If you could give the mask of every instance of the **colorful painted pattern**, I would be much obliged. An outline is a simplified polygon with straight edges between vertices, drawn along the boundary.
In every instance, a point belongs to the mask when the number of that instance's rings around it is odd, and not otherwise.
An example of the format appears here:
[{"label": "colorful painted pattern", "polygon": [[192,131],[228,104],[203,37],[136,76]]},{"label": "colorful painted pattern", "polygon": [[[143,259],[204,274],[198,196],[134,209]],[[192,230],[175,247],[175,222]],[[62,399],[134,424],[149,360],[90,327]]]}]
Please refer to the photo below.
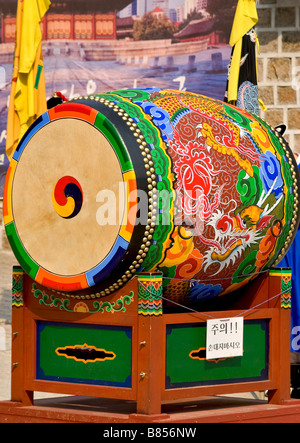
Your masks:
[{"label": "colorful painted pattern", "polygon": [[[148,271],[154,270],[159,262],[163,260],[166,248],[169,246],[170,238],[170,234],[174,227],[174,207],[175,195],[173,183],[172,163],[167,151],[166,140],[164,135],[165,125],[169,117],[165,111],[148,102],[151,91],[160,91],[158,90],[123,90],[107,94],[102,94],[96,97],[106,101],[107,105],[115,104],[129,115],[143,135],[143,138],[147,145],[151,159],[152,172],[156,174],[157,190],[164,198],[159,198],[157,216],[153,220],[153,225],[154,231],[151,244],[147,255],[143,261],[143,270]],[[147,108],[146,104],[150,104]]]},{"label": "colorful painted pattern", "polygon": [[72,301],[68,298],[58,297],[52,294],[50,295],[45,291],[38,288],[37,287],[36,283],[33,283],[31,291],[34,297],[39,300],[39,304],[63,311],[69,312],[95,314],[99,313],[101,314],[105,313],[126,312],[126,306],[129,306],[134,300],[134,292],[130,291],[129,295],[122,296],[114,302],[99,302],[98,300],[94,300],[91,308],[91,302],[88,303],[84,301],[76,302]]},{"label": "colorful painted pattern", "polygon": [[292,289],[292,273],[290,269],[283,269],[277,268],[279,269],[272,269],[270,272],[270,276],[277,277],[281,276],[281,292],[282,290],[281,299],[281,308],[286,309],[291,309],[292,301],[292,297],[291,293]]},{"label": "colorful painted pattern", "polygon": [[21,267],[17,267],[15,266],[13,270],[13,277],[12,298],[12,307],[18,308],[23,307],[23,280],[24,272]]},{"label": "colorful painted pattern", "polygon": [[150,275],[144,276],[142,275],[138,276],[138,283],[139,281],[138,290],[138,314],[146,316],[157,316],[162,315],[162,276],[152,275],[148,274]]},{"label": "colorful painted pattern", "polygon": [[[120,91],[100,96],[124,108],[135,117],[139,127],[147,134],[154,132],[153,126],[160,131],[159,141],[152,144],[151,154],[154,159],[167,155],[168,161],[161,164],[172,164],[173,186],[176,197],[174,213],[174,229],[172,224],[162,231],[161,223],[157,223],[147,258],[143,264],[143,270],[148,271],[158,267],[164,274],[164,287],[172,299],[172,289],[178,285],[178,280],[195,282],[191,288],[181,292],[181,297],[187,297],[192,302],[197,302],[238,289],[260,272],[270,268],[280,260],[287,249],[295,233],[295,228],[298,223],[298,199],[293,195],[299,180],[292,153],[281,136],[260,119],[244,111],[224,103],[191,93],[168,90],[149,89]],[[160,180],[161,189],[168,189],[167,182],[172,177],[168,168],[155,166],[156,173]],[[169,211],[173,214],[172,199],[167,202],[160,196],[160,213],[164,213],[163,208],[169,205]],[[162,140],[166,146],[158,153],[158,146],[162,146]]]},{"label": "colorful painted pattern", "polygon": [[69,176],[65,176],[60,178],[56,185],[54,189],[52,198],[53,204],[55,210],[61,217],[66,218],[72,218],[76,216],[80,211],[82,206],[83,198],[83,194],[82,189],[78,181],[73,177]]}]

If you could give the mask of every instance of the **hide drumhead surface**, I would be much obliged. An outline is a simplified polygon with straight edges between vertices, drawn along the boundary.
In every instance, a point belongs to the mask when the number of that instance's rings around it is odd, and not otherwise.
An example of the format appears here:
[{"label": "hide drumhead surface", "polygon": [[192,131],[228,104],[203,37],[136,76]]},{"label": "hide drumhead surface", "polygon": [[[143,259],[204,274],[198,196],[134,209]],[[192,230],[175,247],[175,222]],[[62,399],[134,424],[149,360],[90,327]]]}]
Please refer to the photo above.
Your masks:
[{"label": "hide drumhead surface", "polygon": [[[15,175],[12,197],[14,217],[16,228],[26,250],[43,268],[55,274],[70,276],[90,270],[106,257],[114,244],[120,230],[120,213],[124,213],[124,199],[119,201],[119,183],[123,183],[122,173],[118,159],[107,139],[94,127],[83,121],[72,119],[63,119],[46,126],[34,135],[23,154]],[[112,214],[110,224],[100,225],[96,212],[102,208],[97,200],[103,199],[111,197],[111,210]],[[77,191],[78,195],[68,197],[65,205],[64,189],[73,181],[74,185],[73,195]],[[78,205],[82,202],[78,213],[73,209],[75,197]],[[70,201],[70,208],[63,212],[64,208]],[[32,172],[28,178],[28,171]]]}]

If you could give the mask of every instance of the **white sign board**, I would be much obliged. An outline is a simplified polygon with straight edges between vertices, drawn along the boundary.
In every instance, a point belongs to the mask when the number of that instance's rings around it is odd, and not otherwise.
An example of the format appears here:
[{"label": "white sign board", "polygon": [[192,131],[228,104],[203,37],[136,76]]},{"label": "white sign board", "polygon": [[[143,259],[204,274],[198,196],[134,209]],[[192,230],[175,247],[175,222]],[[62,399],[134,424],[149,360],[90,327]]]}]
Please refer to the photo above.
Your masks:
[{"label": "white sign board", "polygon": [[234,317],[236,318],[218,319],[208,320],[207,323],[206,350],[206,360],[243,356],[243,341],[244,319],[243,317]]}]

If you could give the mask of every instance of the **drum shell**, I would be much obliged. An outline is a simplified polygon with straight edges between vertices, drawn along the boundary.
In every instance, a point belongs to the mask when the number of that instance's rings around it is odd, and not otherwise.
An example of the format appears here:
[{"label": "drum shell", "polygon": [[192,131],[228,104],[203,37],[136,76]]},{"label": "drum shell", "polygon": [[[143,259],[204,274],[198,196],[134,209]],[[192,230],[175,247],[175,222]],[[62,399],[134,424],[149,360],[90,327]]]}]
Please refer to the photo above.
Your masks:
[{"label": "drum shell", "polygon": [[[106,123],[99,129],[109,141],[112,148],[116,149],[116,141],[126,153],[135,177],[135,191],[146,197],[148,202],[142,207],[136,206],[136,212],[143,212],[132,228],[127,247],[123,255],[111,260],[106,268],[94,274],[92,279],[78,287],[68,283],[69,276],[63,275],[56,278],[48,272],[47,279],[40,279],[37,273],[28,273],[40,283],[61,291],[68,291],[69,296],[78,296],[78,289],[85,297],[90,292],[84,288],[92,287],[93,296],[103,296],[118,289],[138,272],[163,271],[165,295],[174,301],[186,303],[196,302],[233,291],[280,261],[294,238],[299,222],[298,196],[299,178],[298,169],[288,145],[279,134],[260,119],[227,104],[191,93],[166,90],[149,89],[119,91],[80,98],[59,106],[47,114],[57,116],[46,125],[58,120],[68,118],[75,108],[90,109]],[[5,224],[9,240],[13,202],[12,194],[15,170],[8,174],[4,207]],[[30,148],[31,135],[35,125],[25,136],[14,159],[21,164],[23,151]],[[19,259],[18,248],[13,241],[13,249]]]}]

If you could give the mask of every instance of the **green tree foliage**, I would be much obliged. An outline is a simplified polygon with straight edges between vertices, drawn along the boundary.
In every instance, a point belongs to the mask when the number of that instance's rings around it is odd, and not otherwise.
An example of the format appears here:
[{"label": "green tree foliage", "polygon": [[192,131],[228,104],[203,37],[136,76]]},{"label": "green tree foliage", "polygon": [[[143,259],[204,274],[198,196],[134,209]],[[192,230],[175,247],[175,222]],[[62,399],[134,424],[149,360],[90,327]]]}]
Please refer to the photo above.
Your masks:
[{"label": "green tree foliage", "polygon": [[143,16],[141,20],[136,21],[134,24],[133,36],[135,40],[150,40],[167,39],[172,37],[176,29],[172,22],[164,19],[159,19],[154,16],[150,13],[148,13]]}]

